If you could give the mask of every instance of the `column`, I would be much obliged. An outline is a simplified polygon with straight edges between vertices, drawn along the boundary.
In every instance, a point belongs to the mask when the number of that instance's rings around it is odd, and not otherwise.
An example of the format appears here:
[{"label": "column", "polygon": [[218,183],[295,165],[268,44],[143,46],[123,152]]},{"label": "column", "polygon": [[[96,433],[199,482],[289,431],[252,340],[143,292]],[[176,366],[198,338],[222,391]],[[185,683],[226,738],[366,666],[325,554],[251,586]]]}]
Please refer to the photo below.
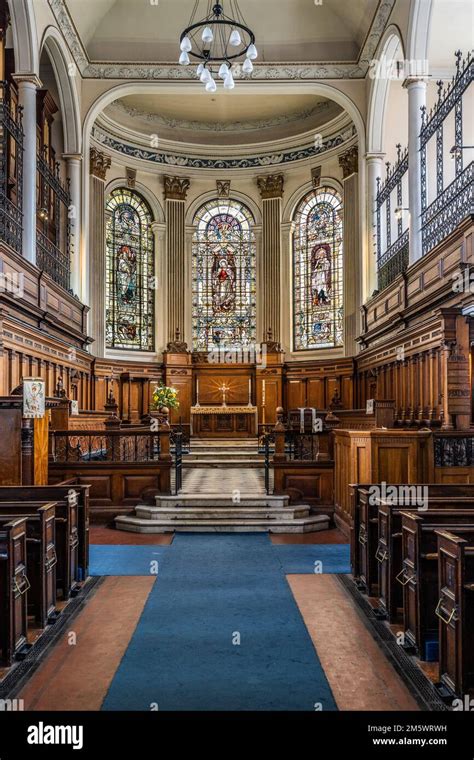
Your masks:
[{"label": "column", "polygon": [[190,186],[190,180],[186,178],[164,176],[164,187],[165,209],[167,225],[167,266],[168,278],[167,282],[168,298],[168,341],[172,342],[176,340],[177,335],[186,336],[185,304],[186,292],[186,241],[185,218],[185,203],[187,192]]},{"label": "column", "polygon": [[167,339],[166,318],[167,313],[166,298],[166,289],[167,276],[165,251],[166,243],[166,224],[154,221],[151,226],[154,235],[155,267],[155,350],[160,351],[165,348]]},{"label": "column", "polygon": [[359,221],[359,190],[358,167],[358,146],[353,146],[338,157],[343,173],[343,207],[344,219],[343,234],[344,256],[344,339],[345,355],[350,356],[356,355],[357,350],[356,338],[360,333],[360,327],[361,281],[360,250]]},{"label": "column", "polygon": [[262,199],[262,264],[261,271],[262,275],[259,290],[262,297],[262,314],[261,331],[265,337],[270,329],[274,340],[279,343],[281,336],[280,313],[281,283],[281,212],[284,178],[282,174],[275,174],[257,178],[257,183]]},{"label": "column", "polygon": [[283,350],[288,353],[292,350],[293,336],[293,313],[291,313],[292,295],[289,291],[289,284],[292,280],[292,247],[294,228],[294,221],[281,225],[282,248],[281,263],[281,281],[282,279],[281,293],[280,342]]},{"label": "column", "polygon": [[385,154],[381,153],[368,153],[366,156],[367,178],[367,211],[368,249],[369,260],[366,267],[366,274],[367,290],[366,297],[370,297],[377,288],[377,247],[376,224],[377,177],[383,178],[383,163]]},{"label": "column", "polygon": [[23,110],[23,129],[24,133],[23,150],[23,240],[22,246],[23,257],[32,263],[36,264],[36,164],[37,120],[37,89],[43,85],[36,74],[17,74],[13,77],[18,86],[19,96],[19,103]]},{"label": "column", "polygon": [[422,77],[409,77],[403,82],[408,92],[408,111],[409,127],[408,131],[409,189],[409,205],[410,211],[409,234],[409,263],[411,264],[421,258],[422,254],[421,225],[421,159],[419,137],[422,124],[421,106],[426,106],[426,80]]},{"label": "column", "polygon": [[90,155],[90,187],[89,230],[89,264],[91,275],[89,281],[89,295],[88,302],[91,307],[89,329],[91,336],[95,341],[92,349],[94,354],[99,357],[103,357],[105,350],[105,279],[106,275],[105,214],[105,187],[106,173],[111,164],[111,157],[95,148],[91,148]]},{"label": "column", "polygon": [[80,265],[81,243],[80,237],[81,229],[81,194],[82,188],[81,186],[82,154],[63,154],[67,167],[67,176],[70,181],[70,194],[71,200],[69,214],[71,229],[71,246],[70,250],[71,260],[71,279],[70,286],[74,294],[78,296],[80,300],[84,299],[86,294],[83,291],[83,284],[81,280],[81,269]]}]

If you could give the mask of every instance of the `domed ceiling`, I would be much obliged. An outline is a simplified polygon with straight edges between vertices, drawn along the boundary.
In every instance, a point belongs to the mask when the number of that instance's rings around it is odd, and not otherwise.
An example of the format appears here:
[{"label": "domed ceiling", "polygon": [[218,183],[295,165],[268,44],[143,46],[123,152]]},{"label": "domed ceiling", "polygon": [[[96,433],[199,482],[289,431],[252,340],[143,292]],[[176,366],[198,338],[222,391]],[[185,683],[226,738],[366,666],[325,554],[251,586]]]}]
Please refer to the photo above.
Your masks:
[{"label": "domed ceiling", "polygon": [[200,88],[194,93],[186,96],[162,94],[140,94],[123,97],[107,107],[104,113],[108,120],[133,132],[144,134],[157,134],[160,139],[199,145],[230,145],[240,146],[278,140],[317,130],[341,114],[344,110],[333,101],[312,95],[297,94],[293,95],[263,95],[240,94],[237,89],[231,92],[219,91],[211,95]]}]

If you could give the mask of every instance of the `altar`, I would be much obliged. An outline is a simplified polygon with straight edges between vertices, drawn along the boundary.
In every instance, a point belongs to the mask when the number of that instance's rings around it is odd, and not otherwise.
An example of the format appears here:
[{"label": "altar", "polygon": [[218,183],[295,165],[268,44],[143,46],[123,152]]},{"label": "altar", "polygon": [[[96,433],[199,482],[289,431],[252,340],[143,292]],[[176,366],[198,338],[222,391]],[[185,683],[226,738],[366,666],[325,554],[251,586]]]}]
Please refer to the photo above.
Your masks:
[{"label": "altar", "polygon": [[191,408],[191,434],[197,437],[220,438],[249,438],[257,435],[258,426],[257,407],[250,405],[235,405],[231,406],[223,405],[214,406],[210,405],[196,405]]}]

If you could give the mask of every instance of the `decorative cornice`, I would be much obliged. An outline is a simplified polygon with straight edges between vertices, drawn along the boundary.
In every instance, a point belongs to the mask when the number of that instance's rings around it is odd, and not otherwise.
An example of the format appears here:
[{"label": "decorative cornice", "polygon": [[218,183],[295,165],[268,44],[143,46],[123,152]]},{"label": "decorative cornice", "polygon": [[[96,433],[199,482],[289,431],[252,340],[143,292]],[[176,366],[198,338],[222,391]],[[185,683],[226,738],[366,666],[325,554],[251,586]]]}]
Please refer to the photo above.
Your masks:
[{"label": "decorative cornice", "polygon": [[210,156],[193,156],[150,149],[127,144],[115,136],[108,133],[95,124],[92,130],[92,136],[98,143],[127,157],[144,160],[165,166],[195,169],[207,169],[218,170],[260,168],[276,166],[311,158],[341,145],[356,136],[356,128],[352,125],[333,136],[323,139],[322,144],[312,144],[301,147],[284,150],[277,152],[246,156],[222,158],[214,158]]},{"label": "decorative cornice", "polygon": [[274,174],[270,175],[257,177],[257,185],[261,195],[262,199],[266,199],[281,198],[283,194],[284,184],[284,178],[283,174]]},{"label": "decorative cornice", "polygon": [[[296,81],[330,79],[356,79],[365,77],[372,61],[396,0],[383,0],[378,7],[357,62],[342,63],[334,62],[325,63],[301,62],[279,64],[273,63],[256,62],[252,74],[240,77],[252,81]],[[79,37],[64,0],[48,0],[51,9],[61,32],[69,47],[76,64],[83,78],[152,81],[168,80],[195,81],[194,68],[164,63],[153,64],[118,62],[111,63],[91,61]]]},{"label": "decorative cornice", "polygon": [[111,165],[111,157],[107,154],[91,146],[90,153],[90,174],[102,180],[106,180],[106,173]]},{"label": "decorative cornice", "polygon": [[339,164],[343,171],[343,178],[345,179],[353,174],[358,172],[358,146],[354,145],[347,150],[343,153],[338,156]]},{"label": "decorative cornice", "polygon": [[173,177],[165,175],[163,179],[164,187],[164,194],[165,200],[186,200],[187,192],[190,186],[190,180],[187,178]]}]

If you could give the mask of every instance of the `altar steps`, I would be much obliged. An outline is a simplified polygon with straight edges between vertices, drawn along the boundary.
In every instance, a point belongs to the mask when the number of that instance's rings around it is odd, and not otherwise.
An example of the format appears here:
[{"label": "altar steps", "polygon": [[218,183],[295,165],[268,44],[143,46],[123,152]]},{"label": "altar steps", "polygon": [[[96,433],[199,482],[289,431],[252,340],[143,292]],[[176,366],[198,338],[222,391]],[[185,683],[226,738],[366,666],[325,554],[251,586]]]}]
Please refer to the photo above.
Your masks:
[{"label": "altar steps", "polygon": [[211,494],[181,494],[174,496],[157,496],[156,506],[136,506],[134,515],[120,516],[115,519],[116,529],[140,533],[156,533],[180,531],[201,532],[250,532],[301,533],[314,532],[328,529],[330,520],[326,515],[311,515],[309,506],[305,505],[289,506],[288,496],[253,495],[249,494],[241,495],[238,504],[231,496]]}]

